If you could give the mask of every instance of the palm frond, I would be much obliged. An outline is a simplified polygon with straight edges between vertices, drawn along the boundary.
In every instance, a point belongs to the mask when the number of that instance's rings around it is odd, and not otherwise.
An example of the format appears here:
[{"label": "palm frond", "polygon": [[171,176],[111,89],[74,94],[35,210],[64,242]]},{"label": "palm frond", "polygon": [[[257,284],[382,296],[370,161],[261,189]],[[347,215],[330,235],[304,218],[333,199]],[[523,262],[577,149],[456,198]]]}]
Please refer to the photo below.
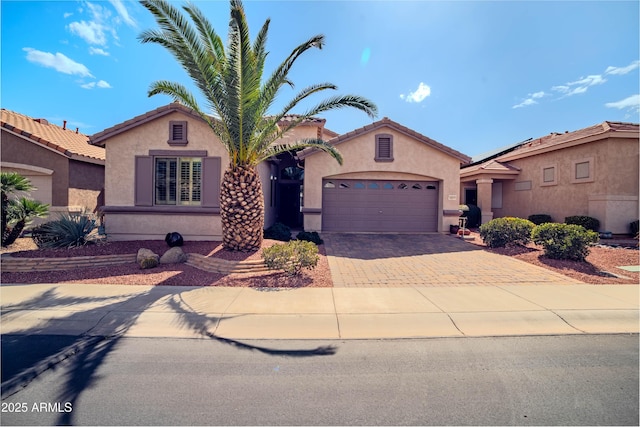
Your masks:
[{"label": "palm frond", "polygon": [[305,148],[315,148],[327,153],[337,161],[341,166],[343,163],[343,159],[339,151],[332,145],[321,139],[307,138],[305,139],[297,140],[294,144],[288,145],[290,144],[273,145],[264,150],[261,156],[257,159],[259,162],[276,156],[279,154],[287,152],[294,152],[299,151]]}]

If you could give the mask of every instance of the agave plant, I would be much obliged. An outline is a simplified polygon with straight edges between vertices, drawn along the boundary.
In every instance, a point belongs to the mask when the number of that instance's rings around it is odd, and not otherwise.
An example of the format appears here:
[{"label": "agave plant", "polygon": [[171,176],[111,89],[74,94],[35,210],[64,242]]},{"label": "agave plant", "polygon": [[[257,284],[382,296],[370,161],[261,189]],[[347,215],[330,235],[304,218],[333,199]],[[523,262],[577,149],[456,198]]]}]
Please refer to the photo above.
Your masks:
[{"label": "agave plant", "polygon": [[165,94],[196,112],[208,125],[229,153],[230,162],[224,174],[220,195],[223,245],[228,250],[253,251],[259,249],[262,243],[264,220],[264,202],[260,179],[256,167],[260,162],[278,154],[313,146],[328,153],[341,163],[342,159],[338,151],[321,139],[302,139],[291,145],[273,145],[277,140],[306,119],[332,109],[352,107],[360,110],[375,118],[378,109],[371,101],[356,95],[335,96],[320,102],[281,128],[278,123],[301,102],[316,93],[337,89],[332,83],[320,83],[304,88],[276,114],[267,114],[282,86],[294,86],[287,75],[298,58],[311,48],[322,48],[325,36],[317,35],[297,46],[267,78],[263,75],[267,55],[266,44],[270,21],[268,18],[252,43],[242,1],[231,0],[228,42],[226,47],[203,13],[193,4],[188,4],[182,8],[186,14],[165,0],[146,0],[140,2],[154,17],[161,29],[144,31],[139,37],[141,42],[159,44],[168,50],[182,66],[206,100],[213,117],[205,113],[184,85],[167,81],[155,81],[150,87],[148,95]]},{"label": "agave plant", "polygon": [[33,238],[39,248],[69,248],[86,245],[89,241],[88,236],[96,228],[96,220],[87,215],[69,214],[62,214],[58,220],[48,222],[37,227],[32,232]]}]

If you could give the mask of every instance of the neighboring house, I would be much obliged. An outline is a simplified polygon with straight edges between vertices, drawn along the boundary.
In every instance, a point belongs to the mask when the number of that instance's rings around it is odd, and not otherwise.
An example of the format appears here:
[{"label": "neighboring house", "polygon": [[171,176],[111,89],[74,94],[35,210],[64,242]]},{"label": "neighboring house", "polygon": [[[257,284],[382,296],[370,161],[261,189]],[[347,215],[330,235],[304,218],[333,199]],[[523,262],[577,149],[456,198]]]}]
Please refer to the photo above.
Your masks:
[{"label": "neighboring house", "polygon": [[639,124],[606,121],[600,124],[572,132],[556,133],[521,143],[462,167],[460,171],[461,188],[460,192],[463,203],[476,204],[481,208],[483,224],[495,217],[515,216],[525,218],[533,214],[549,214],[555,222],[563,222],[566,216],[587,215],[600,220],[600,230],[620,234],[629,233],[629,223],[638,219],[639,189]]},{"label": "neighboring house", "polygon": [[0,146],[0,165],[3,172],[16,172],[28,178],[37,189],[30,193],[30,197],[50,205],[50,212],[95,212],[102,204],[104,181],[105,149],[89,144],[89,137],[76,130],[66,129],[66,123],[61,127],[50,123],[45,119],[29,117],[19,113],[2,109],[0,124],[1,133]]},{"label": "neighboring house", "polygon": [[[278,221],[310,231],[443,231],[458,220],[459,166],[471,159],[386,118],[341,136],[325,128],[325,120],[313,118],[305,121],[275,144],[292,143],[301,138],[322,138],[337,146],[344,158],[343,167],[325,153],[312,150],[282,155],[258,165],[265,201],[265,227]],[[105,147],[107,152],[104,213],[107,233],[112,240],[161,239],[170,231],[178,231],[188,240],[219,240],[222,235],[219,200],[219,186],[229,161],[227,152],[204,121],[187,107],[172,103],[107,129],[90,137],[91,143]],[[294,116],[281,120],[284,124]]]}]

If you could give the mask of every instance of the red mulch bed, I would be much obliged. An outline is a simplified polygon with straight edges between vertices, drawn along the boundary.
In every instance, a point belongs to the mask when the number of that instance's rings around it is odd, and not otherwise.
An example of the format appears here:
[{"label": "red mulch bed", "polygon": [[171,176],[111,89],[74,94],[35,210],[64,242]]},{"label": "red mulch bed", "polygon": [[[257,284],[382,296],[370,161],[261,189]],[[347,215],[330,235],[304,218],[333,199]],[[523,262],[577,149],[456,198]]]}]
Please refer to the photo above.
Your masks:
[{"label": "red mulch bed", "polygon": [[600,245],[591,247],[585,262],[553,259],[544,256],[544,249],[540,246],[531,243],[525,247],[517,246],[502,248],[487,248],[477,232],[470,233],[474,238],[470,243],[484,247],[486,251],[509,256],[551,270],[580,281],[591,284],[640,284],[640,273],[623,270],[617,267],[623,266],[640,265],[640,253],[637,246],[632,248],[607,246],[616,244],[616,240],[602,240]]},{"label": "red mulch bed", "polygon": [[[333,287],[324,246],[319,245],[319,264],[312,270],[304,270],[300,277],[290,277],[281,272],[270,272],[226,275],[206,272],[184,264],[160,265],[156,268],[143,270],[135,263],[123,265],[55,272],[1,273],[2,283],[81,283],[104,284],[197,286],[220,286],[266,288],[287,287]],[[39,250],[31,239],[18,239],[15,244],[8,248],[3,248],[2,253],[10,253],[12,257],[53,258],[121,254],[134,254],[141,248],[147,248],[161,255],[169,248],[164,241],[141,241],[98,243],[70,249],[57,249]],[[195,253],[235,261],[261,259],[261,251],[250,253],[232,252],[222,249],[221,242],[206,241],[202,242],[186,241],[182,248],[187,253]],[[262,248],[283,242],[265,239]]]}]

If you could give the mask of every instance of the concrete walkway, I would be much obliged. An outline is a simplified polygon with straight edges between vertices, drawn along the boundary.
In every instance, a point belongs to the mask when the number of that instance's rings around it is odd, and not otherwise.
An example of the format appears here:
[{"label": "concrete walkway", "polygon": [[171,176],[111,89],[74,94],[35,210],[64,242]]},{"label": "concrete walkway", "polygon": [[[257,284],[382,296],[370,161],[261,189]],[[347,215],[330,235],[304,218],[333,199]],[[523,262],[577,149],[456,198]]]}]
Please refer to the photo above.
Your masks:
[{"label": "concrete walkway", "polygon": [[234,339],[346,339],[485,336],[554,334],[639,333],[639,285],[542,284],[535,286],[504,284],[481,286],[378,288],[317,288],[262,290],[249,288],[142,286],[57,284],[13,285],[0,286],[1,334],[52,334],[105,336],[200,338],[210,335]]},{"label": "concrete walkway", "polygon": [[335,288],[385,287],[474,286],[505,284],[580,284],[581,282],[555,272],[509,257],[488,252],[477,246],[450,235],[434,234],[417,234],[413,235],[393,234],[358,234],[324,233],[323,237]]}]

